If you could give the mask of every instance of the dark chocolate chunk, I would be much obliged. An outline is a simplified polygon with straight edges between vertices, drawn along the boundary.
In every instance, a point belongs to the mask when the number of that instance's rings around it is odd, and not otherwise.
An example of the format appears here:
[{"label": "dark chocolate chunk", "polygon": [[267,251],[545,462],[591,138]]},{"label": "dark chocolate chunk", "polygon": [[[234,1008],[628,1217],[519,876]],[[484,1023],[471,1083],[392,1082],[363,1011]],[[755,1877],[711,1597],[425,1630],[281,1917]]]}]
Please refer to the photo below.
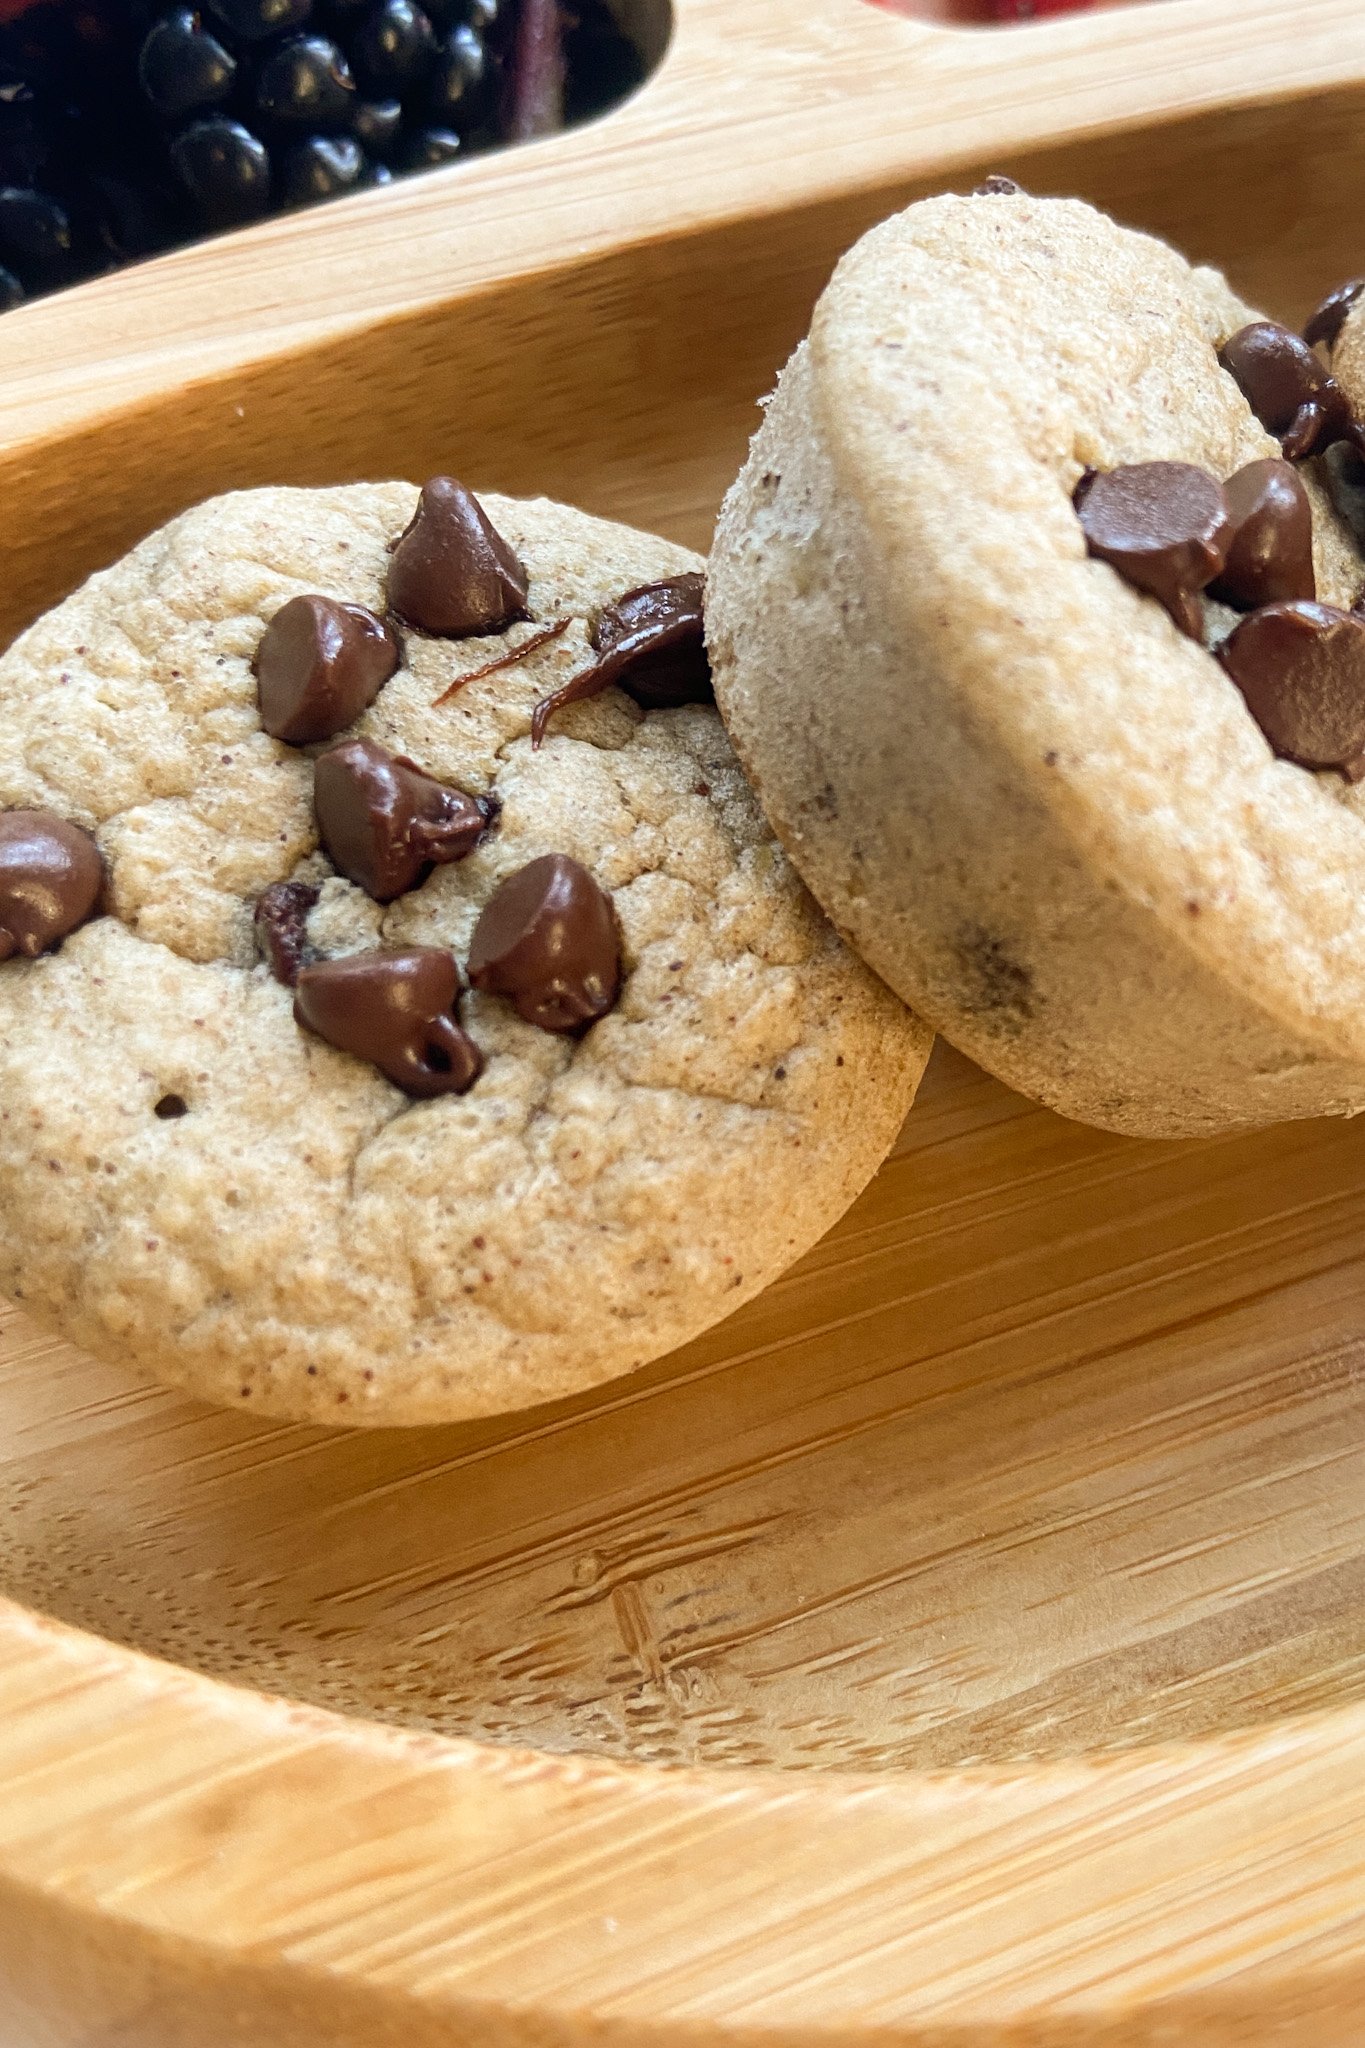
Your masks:
[{"label": "dark chocolate chunk", "polygon": [[433,865],[454,862],[468,855],[488,828],[495,811],[490,800],[471,797],[430,777],[407,757],[393,755],[372,739],[352,739],[320,755],[315,766],[314,804],[321,843],[338,870],[379,902],[388,902],[416,886]]},{"label": "dark chocolate chunk", "polygon": [[1074,500],[1090,553],[1111,564],[1128,582],[1160,599],[1179,628],[1193,638],[1202,638],[1202,610],[1197,596],[1223,569],[1234,530],[1222,486],[1203,470],[1188,464],[1162,461],[1128,466],[1081,478]]},{"label": "dark chocolate chunk", "polygon": [[101,894],[104,876],[101,854],[89,833],[64,819],[33,809],[17,809],[0,813],[0,961],[16,954],[33,959],[90,917]]},{"label": "dark chocolate chunk", "polygon": [[973,190],[973,196],[1011,196],[1021,194],[1023,189],[1016,181],[1004,174],[992,173]]},{"label": "dark chocolate chunk", "polygon": [[603,1015],[617,1000],[621,977],[619,939],[612,899],[587,870],[567,855],[553,854],[534,860],[504,881],[485,905],[473,932],[468,963],[470,980],[476,988],[508,998],[525,1020],[551,1032],[574,1032]]},{"label": "dark chocolate chunk", "polygon": [[1234,333],[1220,352],[1219,361],[1235,380],[1264,428],[1280,438],[1285,459],[1298,460],[1320,453],[1340,439],[1359,443],[1360,435],[1343,392],[1302,337],[1274,322],[1255,322]]},{"label": "dark chocolate chunk", "polygon": [[1341,285],[1325,296],[1304,327],[1304,341],[1310,345],[1325,345],[1329,350],[1335,346],[1346,319],[1365,292],[1365,277],[1357,277]]},{"label": "dark chocolate chunk", "polygon": [[355,721],[397,669],[400,657],[396,643],[383,622],[364,607],[314,594],[290,599],[273,617],[260,643],[255,662],[262,727],[274,738],[298,746],[332,737]]},{"label": "dark chocolate chunk", "polygon": [[1276,755],[1306,767],[1341,769],[1352,782],[1365,775],[1365,619],[1313,602],[1273,604],[1244,618],[1221,648],[1218,655]]},{"label": "dark chocolate chunk", "polygon": [[394,548],[388,578],[388,603],[398,618],[422,631],[445,637],[488,636],[527,616],[528,575],[514,551],[492,525],[476,498],[457,480],[440,475],[424,484],[414,517]]},{"label": "dark chocolate chunk", "polygon": [[1237,609],[1250,610],[1273,603],[1314,599],[1316,595],[1311,501],[1297,471],[1286,461],[1270,458],[1248,464],[1223,486],[1234,528],[1225,567],[1208,594]]},{"label": "dark chocolate chunk", "polygon": [[301,882],[282,881],[269,886],[259,898],[255,909],[254,924],[257,943],[276,980],[290,988],[296,984],[305,955],[307,917],[318,900],[320,892],[316,886]]},{"label": "dark chocolate chunk", "polygon": [[603,610],[590,637],[598,660],[536,706],[532,722],[533,744],[539,744],[550,716],[568,704],[590,698],[615,684],[646,710],[713,701],[713,686],[704,641],[703,599],[704,579],[698,571],[631,590]]},{"label": "dark chocolate chunk", "polygon": [[395,952],[371,951],[305,966],[298,977],[294,1008],[296,1020],[337,1048],[369,1061],[408,1094],[420,1098],[463,1093],[476,1081],[484,1063],[478,1049],[457,1020],[459,978],[454,957],[443,949],[420,947]]}]

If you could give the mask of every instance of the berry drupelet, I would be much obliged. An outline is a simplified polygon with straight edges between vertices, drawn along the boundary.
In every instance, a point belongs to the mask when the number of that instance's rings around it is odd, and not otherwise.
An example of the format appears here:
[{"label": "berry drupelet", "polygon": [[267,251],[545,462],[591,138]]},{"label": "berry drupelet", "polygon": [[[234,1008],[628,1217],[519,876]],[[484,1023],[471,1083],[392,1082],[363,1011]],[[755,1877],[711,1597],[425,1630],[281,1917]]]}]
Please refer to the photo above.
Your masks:
[{"label": "berry drupelet", "polygon": [[160,0],[0,0],[0,309],[212,232],[371,186],[600,112],[641,82],[642,63],[604,0],[206,0],[191,6]]}]

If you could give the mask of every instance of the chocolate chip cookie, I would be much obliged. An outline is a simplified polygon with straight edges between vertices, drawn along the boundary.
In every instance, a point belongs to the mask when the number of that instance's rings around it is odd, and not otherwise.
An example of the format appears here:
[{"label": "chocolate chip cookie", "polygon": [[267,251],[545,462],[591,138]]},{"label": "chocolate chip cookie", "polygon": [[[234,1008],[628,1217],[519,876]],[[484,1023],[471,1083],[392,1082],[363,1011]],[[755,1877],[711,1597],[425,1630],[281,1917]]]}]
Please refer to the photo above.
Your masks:
[{"label": "chocolate chip cookie", "polygon": [[915,1093],[928,1034],[843,945],[810,900],[758,811],[709,700],[697,558],[659,540],[547,503],[475,498],[451,478],[428,483],[257,491],[215,500],[177,519],[36,624],[0,663],[0,1285],[91,1350],[242,1410],[341,1423],[426,1423],[543,1402],[627,1371],[692,1336],[756,1292],[834,1220],[884,1156]]},{"label": "chocolate chip cookie", "polygon": [[[1361,550],[1332,502],[1337,475],[1358,467],[1365,382],[1240,302],[1221,277],[1076,202],[1037,200],[1000,181],[977,194],[927,200],[875,230],[844,259],[780,385],[722,517],[708,579],[708,635],[720,711],[776,830],[815,894],[870,963],[948,1037],[1011,1084],[1070,1115],[1125,1132],[1177,1136],[1365,1108],[1365,669]],[[1365,354],[1365,316],[1346,305],[1342,355]]]}]

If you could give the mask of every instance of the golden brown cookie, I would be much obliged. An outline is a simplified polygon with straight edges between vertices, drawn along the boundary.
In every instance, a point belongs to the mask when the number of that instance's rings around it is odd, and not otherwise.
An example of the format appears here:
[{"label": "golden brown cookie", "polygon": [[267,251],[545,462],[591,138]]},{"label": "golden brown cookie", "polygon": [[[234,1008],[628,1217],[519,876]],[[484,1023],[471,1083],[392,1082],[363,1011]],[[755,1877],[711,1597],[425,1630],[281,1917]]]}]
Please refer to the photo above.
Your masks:
[{"label": "golden brown cookie", "polygon": [[[1279,758],[1213,648],[1238,620],[1224,605],[1196,600],[1196,640],[1181,630],[1170,605],[1090,550],[1074,498],[1087,473],[1162,462],[1198,466],[1219,483],[1280,449],[1220,360],[1220,348],[1253,317],[1218,276],[1078,203],[998,193],[927,200],[874,231],[844,259],[780,385],[722,517],[709,573],[708,636],[722,716],[777,832],[816,895],[873,967],[944,1034],[1011,1084],[1070,1115],[1123,1131],[1170,1136],[1365,1107],[1365,795],[1342,774]],[[1312,506],[1318,599],[1349,608],[1363,583],[1359,550],[1331,507],[1316,458],[1299,469]]]},{"label": "golden brown cookie", "polygon": [[[77,1342],[209,1398],[272,1414],[344,1423],[427,1423],[543,1402],[625,1372],[691,1337],[752,1295],[823,1232],[870,1176],[895,1137],[927,1055],[927,1033],[840,942],[806,894],[761,816],[710,704],[646,710],[617,688],[556,712],[539,751],[529,739],[533,706],[594,661],[588,635],[606,608],[631,588],[698,570],[685,550],[545,501],[484,500],[484,510],[527,573],[527,596],[495,560],[470,601],[525,614],[471,639],[394,627],[402,661],[381,683],[372,630],[352,623],[347,688],[370,705],[342,732],[293,746],[263,731],[253,666],[268,625],[291,599],[317,597],[383,614],[391,546],[414,514],[415,489],[396,483],[314,491],[262,490],[215,500],[174,521],[31,628],[0,663],[0,805],[42,810],[93,831],[107,868],[106,908],[40,957],[0,962],[0,1285]],[[336,970],[370,952],[418,959],[397,997],[448,1005],[434,1061],[472,1041],[472,1086],[422,1099],[295,1019],[295,997],[259,952],[254,911],[265,890],[296,881],[295,963],[333,974],[307,1014],[370,1048],[383,1038],[392,986],[337,991]],[[619,992],[610,961],[577,1011],[521,1009],[509,994],[545,931],[484,933],[488,988],[449,995],[465,975],[476,925],[500,885],[550,854],[611,902],[588,936],[619,932]],[[364,845],[345,854],[366,885],[344,878],[320,848],[313,796],[316,758],[356,737],[374,744],[350,762],[357,788],[391,754],[416,763],[401,802],[444,842],[444,858],[411,877]],[[451,685],[535,638],[526,659]]]}]

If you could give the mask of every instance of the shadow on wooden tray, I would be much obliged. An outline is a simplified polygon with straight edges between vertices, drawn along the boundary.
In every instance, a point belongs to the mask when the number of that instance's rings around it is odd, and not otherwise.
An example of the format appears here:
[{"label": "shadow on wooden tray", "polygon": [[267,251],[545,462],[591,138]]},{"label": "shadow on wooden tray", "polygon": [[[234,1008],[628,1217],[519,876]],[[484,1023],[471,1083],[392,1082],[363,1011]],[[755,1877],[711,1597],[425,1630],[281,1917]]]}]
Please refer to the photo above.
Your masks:
[{"label": "shadow on wooden tray", "polygon": [[634,1378],[551,1409],[439,1431],[346,1435],[247,1421],[137,1384],[46,1339],[12,1313],[0,1373],[0,1544],[3,1590],[46,1613],[215,1675],[348,1711],[481,1738],[655,1761],[875,1769],[1062,1754],[1256,1721],[1365,1695],[1365,1129],[1319,1123],[1212,1143],[1137,1143],[1086,1130],[1029,1107],[941,1048],[893,1159],[842,1225],[788,1277],[710,1336]]}]

